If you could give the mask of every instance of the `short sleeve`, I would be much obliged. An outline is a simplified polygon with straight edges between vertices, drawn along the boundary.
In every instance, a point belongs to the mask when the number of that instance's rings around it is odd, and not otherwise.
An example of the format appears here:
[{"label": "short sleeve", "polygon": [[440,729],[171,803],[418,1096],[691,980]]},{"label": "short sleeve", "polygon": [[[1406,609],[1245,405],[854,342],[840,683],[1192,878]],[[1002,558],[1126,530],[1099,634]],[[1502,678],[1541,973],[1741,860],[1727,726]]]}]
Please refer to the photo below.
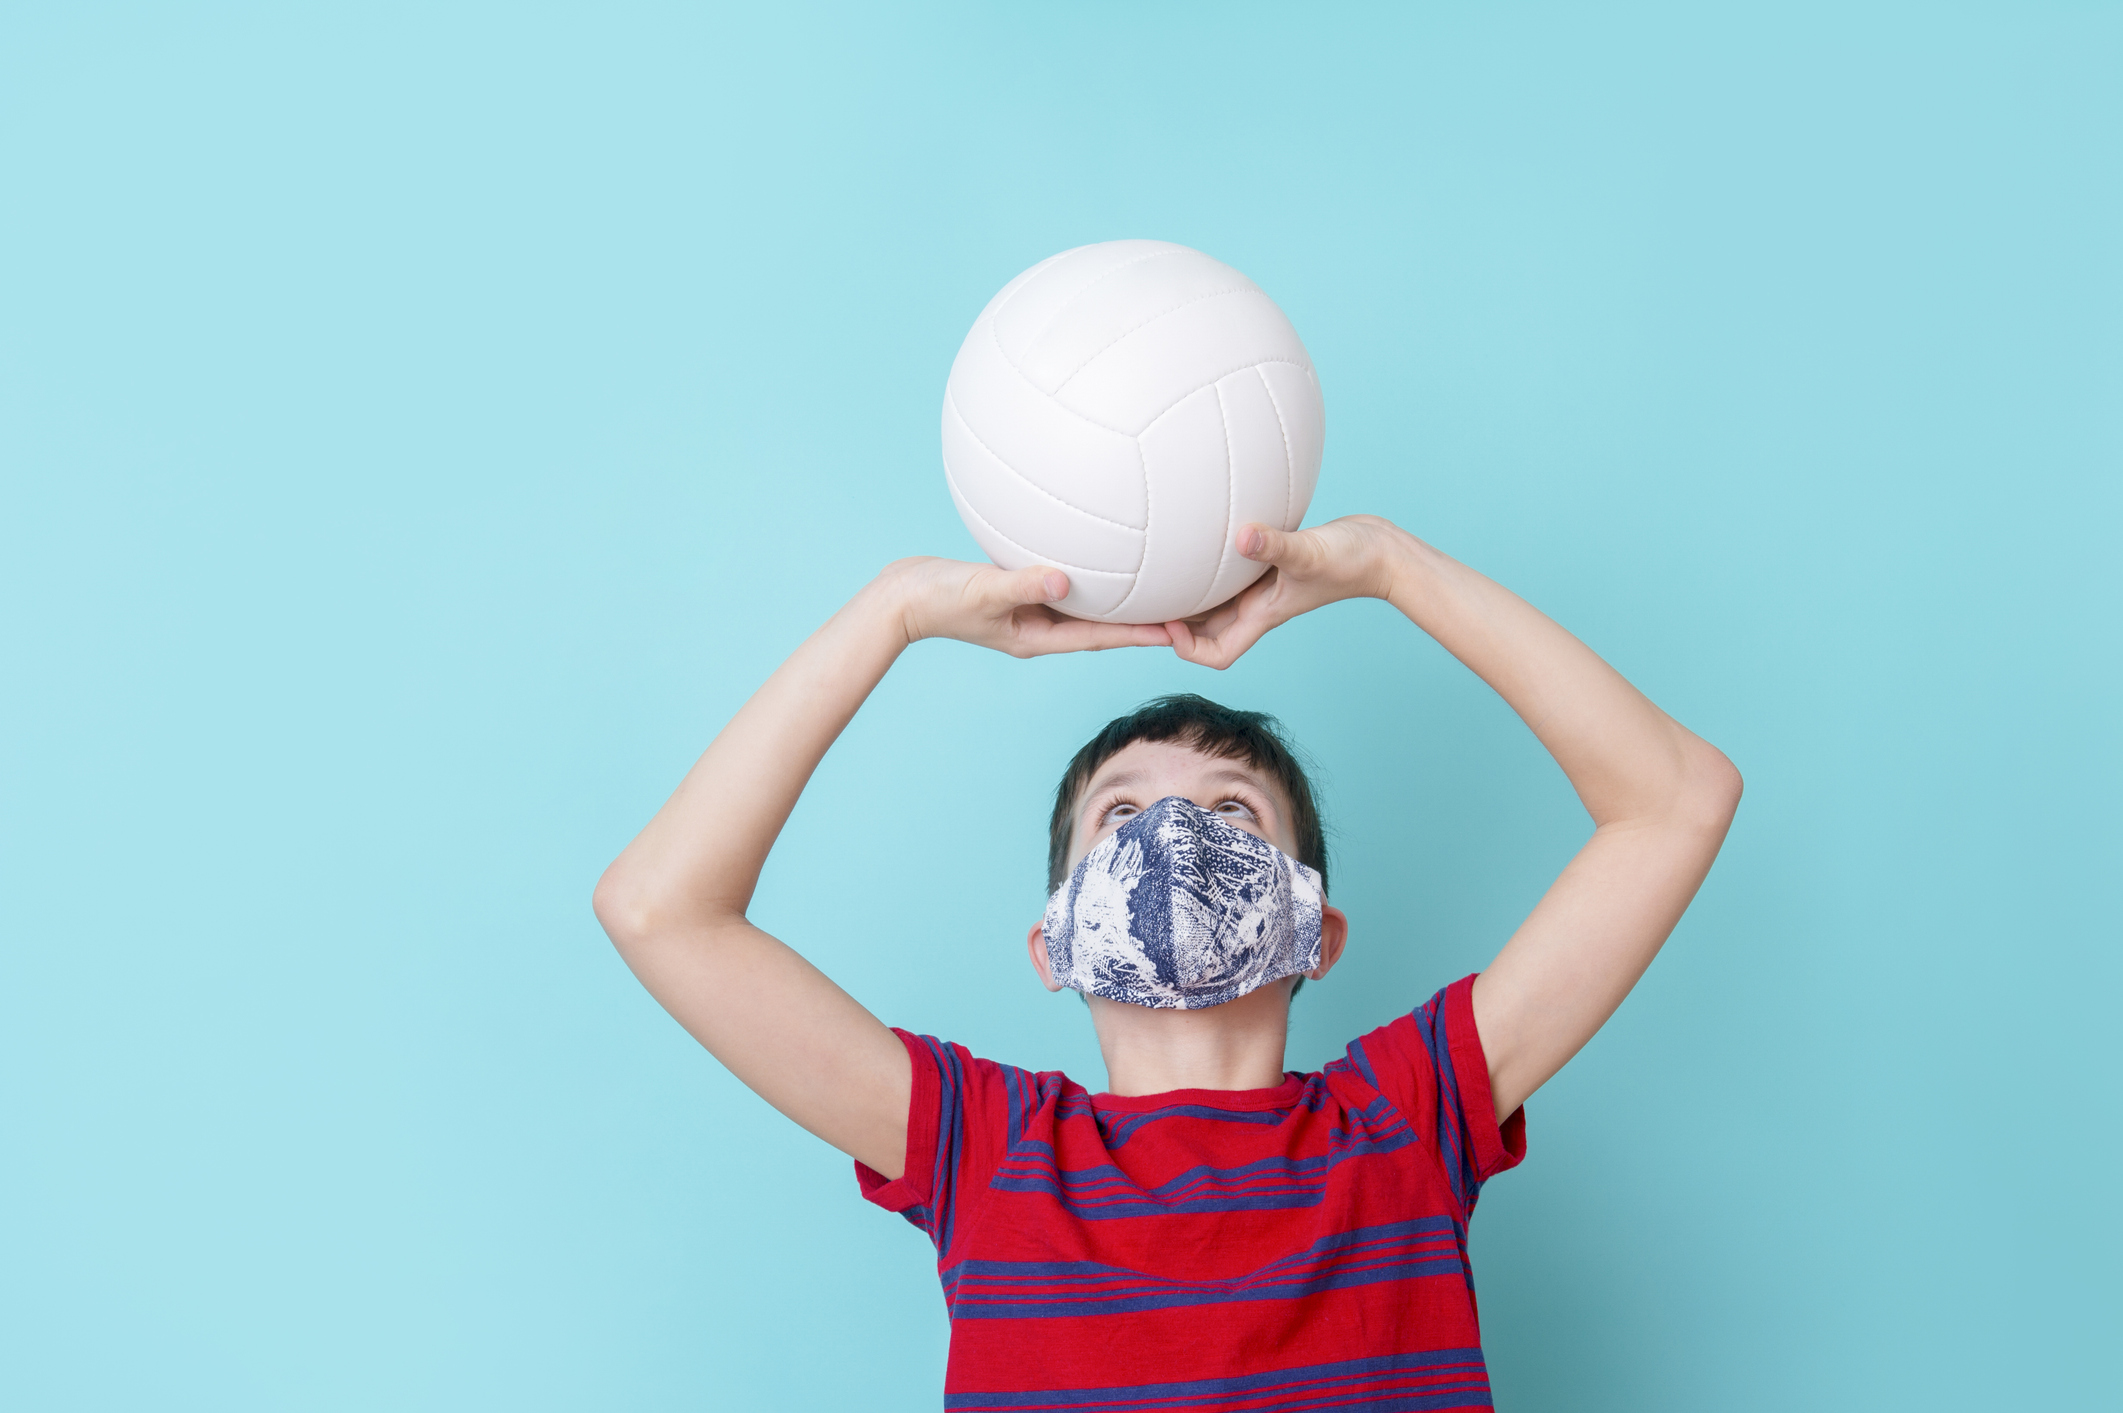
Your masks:
[{"label": "short sleeve", "polygon": [[1494,1111],[1486,1057],[1474,1019],[1471,998],[1474,976],[1468,976],[1440,990],[1425,1005],[1350,1044],[1347,1060],[1425,1136],[1434,1140],[1443,1170],[1464,1215],[1470,1216],[1482,1186],[1493,1175],[1519,1164],[1526,1152],[1524,1106],[1499,1123]]},{"label": "short sleeve", "polygon": [[1009,1125],[1011,1095],[1024,1088],[1021,1072],[974,1057],[962,1047],[894,1028],[909,1055],[912,1071],[904,1165],[901,1177],[889,1180],[858,1160],[854,1166],[863,1197],[874,1204],[897,1213],[929,1235],[940,1254],[948,1250],[958,1225],[961,1194],[980,1191],[999,1159]]}]

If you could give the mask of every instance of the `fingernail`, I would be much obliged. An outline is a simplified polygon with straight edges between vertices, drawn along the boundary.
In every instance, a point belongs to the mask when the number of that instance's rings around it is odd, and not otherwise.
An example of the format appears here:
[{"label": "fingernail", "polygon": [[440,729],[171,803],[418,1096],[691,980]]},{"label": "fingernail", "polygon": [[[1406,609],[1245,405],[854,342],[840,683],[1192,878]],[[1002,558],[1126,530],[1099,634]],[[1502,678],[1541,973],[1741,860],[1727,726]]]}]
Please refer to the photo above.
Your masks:
[{"label": "fingernail", "polygon": [[1065,578],[1057,573],[1050,573],[1044,577],[1044,585],[1047,599],[1051,601],[1059,600],[1065,597],[1067,593],[1067,584]]},{"label": "fingernail", "polygon": [[1239,548],[1242,554],[1250,556],[1259,552],[1264,541],[1264,536],[1258,529],[1248,526],[1241,531]]}]

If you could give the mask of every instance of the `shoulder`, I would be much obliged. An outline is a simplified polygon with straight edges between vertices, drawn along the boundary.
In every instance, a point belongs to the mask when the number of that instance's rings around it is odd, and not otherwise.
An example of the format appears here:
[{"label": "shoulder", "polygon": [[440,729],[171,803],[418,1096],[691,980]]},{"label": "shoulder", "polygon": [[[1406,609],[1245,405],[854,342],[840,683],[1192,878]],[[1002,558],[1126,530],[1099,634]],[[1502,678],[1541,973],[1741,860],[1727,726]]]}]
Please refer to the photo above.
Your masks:
[{"label": "shoulder", "polygon": [[1441,988],[1429,1000],[1350,1041],[1343,1055],[1324,1067],[1326,1072],[1358,1078],[1373,1089],[1404,1106],[1433,1093],[1442,1069],[1452,1065],[1452,1041],[1456,1016],[1472,1034],[1472,1018],[1469,1001],[1472,977]]},{"label": "shoulder", "polygon": [[1484,1180],[1522,1160],[1526,1147],[1523,1109],[1501,1118],[1494,1111],[1487,1059],[1472,1010],[1473,975],[1444,986],[1419,1008],[1351,1042],[1347,1054],[1328,1069],[1344,1066],[1393,1104],[1413,1130],[1434,1145],[1463,1211],[1470,1212]]},{"label": "shoulder", "polygon": [[1328,1064],[1326,1071],[1358,1079],[1396,1106],[1417,1128],[1433,1128],[1440,1111],[1487,1110],[1489,1095],[1488,1066],[1472,1008],[1473,974],[1442,987],[1422,1004],[1350,1042],[1343,1056]]},{"label": "shoulder", "polygon": [[908,1051],[915,1075],[913,1103],[917,1112],[925,1108],[936,1112],[944,1122],[958,1124],[990,1118],[1003,1118],[1014,1132],[1041,1108],[1059,1103],[1071,1095],[1084,1096],[1085,1090],[1059,1071],[1036,1071],[979,1056],[960,1044],[894,1027],[894,1031]]}]

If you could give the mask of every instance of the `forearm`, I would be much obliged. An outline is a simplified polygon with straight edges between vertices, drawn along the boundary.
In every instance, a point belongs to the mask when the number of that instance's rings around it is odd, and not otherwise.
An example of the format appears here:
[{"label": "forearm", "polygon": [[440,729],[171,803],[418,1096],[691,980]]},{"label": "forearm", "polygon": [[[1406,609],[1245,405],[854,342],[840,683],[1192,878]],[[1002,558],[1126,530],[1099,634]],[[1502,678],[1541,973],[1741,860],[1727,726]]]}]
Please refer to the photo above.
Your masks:
[{"label": "forearm", "polygon": [[1564,770],[1596,825],[1663,817],[1683,807],[1718,754],[1666,714],[1575,637],[1506,588],[1397,528],[1389,539],[1384,596],[1488,684],[1519,714]]},{"label": "forearm", "polygon": [[666,930],[672,924],[742,916],[748,905],[768,853],[818,763],[908,643],[901,610],[882,580],[866,588],[794,652],[716,737],[657,815],[611,866],[598,888],[597,911],[616,936]]}]

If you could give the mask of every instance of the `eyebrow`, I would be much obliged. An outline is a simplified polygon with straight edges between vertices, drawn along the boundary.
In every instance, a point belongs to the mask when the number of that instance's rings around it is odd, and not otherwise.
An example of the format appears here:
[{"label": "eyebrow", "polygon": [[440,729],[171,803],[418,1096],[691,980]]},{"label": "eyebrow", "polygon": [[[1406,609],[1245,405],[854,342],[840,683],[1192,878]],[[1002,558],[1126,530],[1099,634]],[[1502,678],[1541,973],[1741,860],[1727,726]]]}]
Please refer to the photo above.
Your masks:
[{"label": "eyebrow", "polygon": [[[1268,795],[1271,801],[1276,801],[1275,791],[1266,778],[1238,766],[1230,766],[1213,771],[1206,777],[1210,780],[1248,784]],[[1082,795],[1086,799],[1105,790],[1142,783],[1145,777],[1142,771],[1125,771],[1118,774],[1096,778],[1085,787]]]}]

